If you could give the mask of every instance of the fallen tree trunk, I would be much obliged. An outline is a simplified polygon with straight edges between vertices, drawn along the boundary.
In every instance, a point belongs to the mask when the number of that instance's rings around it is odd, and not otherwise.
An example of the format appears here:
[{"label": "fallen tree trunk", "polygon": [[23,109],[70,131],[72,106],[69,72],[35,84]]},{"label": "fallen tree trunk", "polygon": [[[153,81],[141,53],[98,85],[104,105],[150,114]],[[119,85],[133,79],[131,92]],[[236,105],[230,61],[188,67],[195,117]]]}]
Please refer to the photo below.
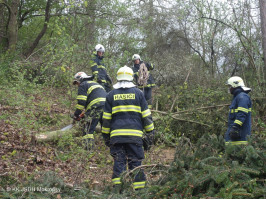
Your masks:
[{"label": "fallen tree trunk", "polygon": [[[72,134],[75,136],[81,136],[81,134],[79,130],[77,130],[80,125],[81,124],[76,124],[72,129],[64,131],[60,130],[55,131],[51,131],[40,133],[35,135],[35,138],[36,142],[48,142],[57,140],[64,135],[68,134]],[[204,107],[196,108],[193,110],[186,110],[173,113],[166,112],[162,111],[155,110],[151,110],[151,112],[158,113],[164,115],[168,115],[174,119],[180,121],[185,122],[198,124],[202,126],[210,127],[210,125],[208,124],[201,123],[197,121],[190,120],[178,118],[176,117],[180,114],[191,112],[197,110],[207,109],[211,109],[215,108],[228,106],[230,104],[225,104],[221,105],[217,105]],[[101,128],[98,124],[95,131],[98,133],[102,132],[101,131]],[[153,121],[155,121],[161,119],[160,117],[153,117]]]},{"label": "fallen tree trunk", "polygon": [[[81,134],[78,127],[78,123],[77,125],[74,125],[71,129],[63,131],[62,130],[50,131],[45,132],[36,134],[35,137],[36,142],[49,142],[58,140],[60,138],[65,135],[69,134],[73,134],[75,136],[81,136]],[[97,126],[95,131],[98,133],[102,132],[101,131],[101,127],[99,126]]]}]

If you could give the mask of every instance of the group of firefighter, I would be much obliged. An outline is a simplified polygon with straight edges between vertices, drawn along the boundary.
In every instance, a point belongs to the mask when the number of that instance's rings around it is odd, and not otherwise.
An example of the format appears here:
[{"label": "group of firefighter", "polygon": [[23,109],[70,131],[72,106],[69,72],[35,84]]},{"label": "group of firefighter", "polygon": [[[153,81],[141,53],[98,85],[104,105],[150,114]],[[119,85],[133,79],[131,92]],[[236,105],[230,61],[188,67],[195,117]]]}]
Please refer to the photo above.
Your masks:
[{"label": "group of firefighter", "polygon": [[[90,151],[94,145],[94,133],[97,125],[100,121],[102,135],[106,146],[110,148],[110,153],[114,160],[112,180],[114,187],[114,191],[121,192],[121,174],[127,170],[132,170],[137,167],[141,166],[141,163],[144,158],[144,150],[149,150],[154,141],[154,125],[151,114],[152,100],[152,89],[155,85],[153,77],[149,72],[154,69],[154,65],[143,61],[137,53],[132,56],[133,68],[125,66],[118,69],[116,77],[117,81],[114,85],[103,62],[105,49],[103,45],[97,44],[93,53],[90,63],[92,75],[88,75],[82,71],[75,74],[73,84],[78,86],[77,104],[74,116],[74,120],[79,121],[84,111],[86,121],[83,134],[85,146]],[[229,87],[228,91],[234,96],[230,107],[228,121],[228,128],[225,134],[225,142],[234,145],[238,145],[247,144],[248,137],[251,133],[251,110],[252,104],[248,93],[252,90],[246,86],[240,77],[234,76],[228,79],[227,84]],[[137,190],[144,188],[146,184],[146,176],[141,168],[134,177],[133,188]]]}]

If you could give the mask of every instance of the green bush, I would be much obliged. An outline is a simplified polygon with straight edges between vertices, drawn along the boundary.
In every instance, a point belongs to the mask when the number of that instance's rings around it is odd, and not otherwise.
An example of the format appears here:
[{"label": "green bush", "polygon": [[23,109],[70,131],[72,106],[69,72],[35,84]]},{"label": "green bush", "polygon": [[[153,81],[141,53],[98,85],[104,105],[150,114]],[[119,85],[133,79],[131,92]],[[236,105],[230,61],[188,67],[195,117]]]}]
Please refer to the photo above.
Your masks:
[{"label": "green bush", "polygon": [[168,171],[166,176],[164,176],[156,182],[151,183],[150,188],[146,189],[145,198],[266,198],[266,192],[264,180],[266,173],[265,161],[266,161],[265,152],[266,146],[265,137],[256,135],[252,137],[247,146],[234,146],[230,145],[225,147],[223,139],[224,138],[213,135],[204,134],[195,145],[191,143],[189,139],[185,137],[180,137],[174,161]]}]

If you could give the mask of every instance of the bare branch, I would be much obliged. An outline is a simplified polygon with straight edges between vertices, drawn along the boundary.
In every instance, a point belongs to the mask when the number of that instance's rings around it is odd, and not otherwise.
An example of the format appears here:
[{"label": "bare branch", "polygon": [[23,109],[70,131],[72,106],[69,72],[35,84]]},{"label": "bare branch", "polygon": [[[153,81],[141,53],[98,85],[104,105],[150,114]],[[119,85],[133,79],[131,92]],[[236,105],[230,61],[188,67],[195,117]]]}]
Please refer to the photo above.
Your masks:
[{"label": "bare branch", "polygon": [[147,168],[151,167],[155,168],[156,167],[163,167],[167,168],[171,166],[169,165],[156,164],[152,164],[150,165],[142,165],[137,167],[130,171],[125,174],[124,178],[126,178],[127,177],[135,171],[139,169]]}]

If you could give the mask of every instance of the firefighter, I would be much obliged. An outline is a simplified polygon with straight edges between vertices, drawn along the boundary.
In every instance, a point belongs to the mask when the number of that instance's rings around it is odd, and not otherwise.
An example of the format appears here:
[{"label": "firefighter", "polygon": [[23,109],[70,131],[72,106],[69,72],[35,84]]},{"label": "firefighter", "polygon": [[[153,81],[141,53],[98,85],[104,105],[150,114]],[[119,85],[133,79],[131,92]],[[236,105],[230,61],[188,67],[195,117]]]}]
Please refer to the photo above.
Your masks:
[{"label": "firefighter", "polygon": [[243,78],[237,77],[239,76],[236,76],[229,78],[226,84],[229,86],[229,92],[233,95],[233,99],[230,106],[228,121],[228,128],[226,133],[225,134],[225,140],[228,145],[230,141],[233,145],[247,144],[247,139],[249,138],[247,137],[251,135],[251,113],[252,103],[250,98],[248,94],[251,90],[250,88],[246,87],[242,79]]},{"label": "firefighter", "polygon": [[[151,110],[152,106],[152,89],[155,85],[155,84],[154,80],[152,76],[149,72],[154,69],[154,65],[149,63],[147,63],[141,60],[140,56],[138,54],[134,54],[132,57],[134,64],[133,68],[134,74],[135,83],[137,84],[138,88],[140,88],[144,93],[145,98],[148,103],[148,106]],[[142,85],[139,81],[139,73],[140,67],[142,63],[146,65],[148,72],[148,78],[147,83],[146,85]]]},{"label": "firefighter", "polygon": [[74,115],[74,120],[78,121],[82,118],[80,116],[83,110],[85,109],[85,115],[86,123],[85,123],[83,135],[86,149],[90,150],[93,148],[94,140],[94,135],[93,135],[96,127],[99,121],[102,125],[102,117],[103,109],[106,98],[106,94],[107,94],[103,87],[99,84],[93,81],[93,76],[88,76],[86,73],[82,72],[78,72],[74,77],[73,85],[77,85],[78,87],[77,103],[76,108]]},{"label": "firefighter", "polygon": [[[117,71],[117,78],[118,82],[113,86],[114,88],[107,96],[103,116],[103,121],[102,134],[106,145],[110,148],[110,152],[114,160],[112,180],[115,189],[120,188],[121,186],[121,174],[127,169],[132,170],[141,165],[141,163],[144,158],[144,151],[149,149],[153,141],[154,129],[154,125],[151,117],[151,113],[149,109],[143,93],[133,84],[133,72],[131,68],[124,66]],[[137,190],[145,187],[146,179],[143,170],[140,170],[134,179],[133,188]],[[145,141],[144,145],[145,149],[143,150],[143,140]],[[144,135],[143,130],[147,131]]]},{"label": "firefighter", "polygon": [[94,77],[94,81],[98,83],[103,86],[107,93],[111,91],[112,87],[112,81],[110,77],[107,73],[107,70],[104,64],[103,65],[103,60],[104,56],[103,55],[105,51],[104,45],[98,44],[95,46],[95,50],[93,53],[92,60],[91,58],[90,64],[92,72]]}]

